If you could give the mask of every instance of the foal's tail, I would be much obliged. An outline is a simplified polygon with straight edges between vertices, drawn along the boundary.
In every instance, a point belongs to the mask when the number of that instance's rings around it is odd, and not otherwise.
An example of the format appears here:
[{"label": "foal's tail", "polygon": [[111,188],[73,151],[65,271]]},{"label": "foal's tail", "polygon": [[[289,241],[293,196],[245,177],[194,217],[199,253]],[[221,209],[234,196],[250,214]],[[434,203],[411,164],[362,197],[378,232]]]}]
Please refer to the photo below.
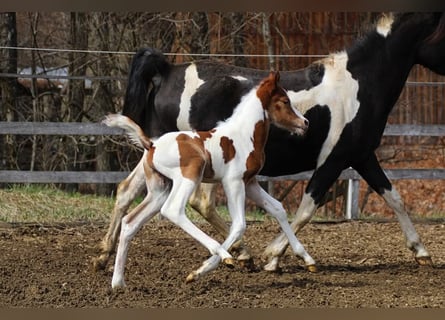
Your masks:
[{"label": "foal's tail", "polygon": [[150,149],[153,143],[150,138],[146,136],[141,128],[133,121],[128,117],[123,115],[117,114],[108,114],[102,122],[110,127],[119,127],[125,130],[131,141],[136,144],[146,149]]},{"label": "foal's tail", "polygon": [[145,117],[149,114],[148,109],[153,107],[153,100],[156,89],[160,82],[157,76],[163,77],[169,70],[171,65],[161,51],[151,48],[142,48],[137,51],[133,58],[131,65],[125,96],[122,114],[128,116],[140,126],[144,129]]}]

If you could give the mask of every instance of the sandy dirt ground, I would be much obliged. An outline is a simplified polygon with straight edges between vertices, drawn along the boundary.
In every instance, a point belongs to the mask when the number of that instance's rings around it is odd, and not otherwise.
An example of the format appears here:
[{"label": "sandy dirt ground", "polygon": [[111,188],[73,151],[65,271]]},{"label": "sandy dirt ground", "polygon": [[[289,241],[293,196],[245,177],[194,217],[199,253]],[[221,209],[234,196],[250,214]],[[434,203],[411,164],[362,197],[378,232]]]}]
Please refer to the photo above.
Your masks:
[{"label": "sandy dirt ground", "polygon": [[[185,279],[189,272],[198,267],[208,256],[208,252],[181,230],[166,221],[155,221],[148,223],[132,242],[125,274],[127,287],[121,290],[111,290],[111,283],[113,259],[105,271],[93,272],[91,260],[97,253],[97,243],[105,233],[106,225],[63,226],[25,225],[12,226],[4,224],[0,226],[0,307],[156,307],[160,308],[283,307],[445,307],[445,222],[414,223],[433,259],[433,267],[421,267],[416,264],[410,251],[405,246],[398,222],[369,222],[361,221],[334,223],[311,223],[299,233],[299,238],[318,264],[319,273],[309,273],[303,266],[302,261],[287,250],[281,264],[281,273],[271,273],[262,270],[261,254],[266,245],[278,232],[278,225],[273,221],[249,223],[245,238],[255,257],[255,268],[249,272],[237,265],[234,270],[221,266],[195,283],[186,284]],[[203,223],[204,230],[213,233],[209,226]]]}]

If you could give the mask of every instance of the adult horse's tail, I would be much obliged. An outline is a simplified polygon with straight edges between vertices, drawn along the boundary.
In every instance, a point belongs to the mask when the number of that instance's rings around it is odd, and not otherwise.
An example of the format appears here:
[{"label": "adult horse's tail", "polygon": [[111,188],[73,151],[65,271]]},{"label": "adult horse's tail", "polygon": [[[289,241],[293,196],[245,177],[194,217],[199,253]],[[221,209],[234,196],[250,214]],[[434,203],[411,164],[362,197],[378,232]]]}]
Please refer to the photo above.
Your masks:
[{"label": "adult horse's tail", "polygon": [[171,64],[167,61],[165,56],[158,50],[151,48],[142,48],[137,51],[133,58],[129,75],[122,114],[127,116],[134,121],[145,131],[146,116],[149,114],[149,109],[153,107],[153,100],[157,85],[160,83],[156,81],[156,77],[161,77],[169,71]]}]

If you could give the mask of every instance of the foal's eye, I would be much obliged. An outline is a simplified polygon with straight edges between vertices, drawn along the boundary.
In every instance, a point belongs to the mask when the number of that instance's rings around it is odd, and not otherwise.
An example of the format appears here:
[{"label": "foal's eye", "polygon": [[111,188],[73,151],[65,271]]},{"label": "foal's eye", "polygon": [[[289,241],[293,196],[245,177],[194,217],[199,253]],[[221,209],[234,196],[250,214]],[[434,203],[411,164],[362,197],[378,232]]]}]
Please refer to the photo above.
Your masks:
[{"label": "foal's eye", "polygon": [[290,104],[290,100],[288,99],[284,99],[283,102],[285,104]]}]

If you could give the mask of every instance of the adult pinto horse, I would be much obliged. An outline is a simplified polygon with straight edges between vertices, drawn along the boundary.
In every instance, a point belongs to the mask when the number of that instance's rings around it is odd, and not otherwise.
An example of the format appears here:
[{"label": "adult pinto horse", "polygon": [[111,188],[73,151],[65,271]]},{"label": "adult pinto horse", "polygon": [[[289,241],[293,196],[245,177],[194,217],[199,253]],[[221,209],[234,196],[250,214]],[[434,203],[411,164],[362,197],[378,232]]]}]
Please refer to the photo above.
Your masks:
[{"label": "adult pinto horse", "polygon": [[[391,184],[381,167],[375,154],[375,149],[379,146],[388,116],[398,98],[412,67],[417,63],[439,74],[445,74],[445,15],[441,13],[405,13],[396,15],[383,15],[372,30],[345,51],[333,54],[300,70],[281,73],[281,84],[286,89],[293,105],[301,110],[310,123],[308,131],[304,137],[293,136],[271,125],[266,151],[266,162],[260,174],[267,176],[281,176],[316,169],[307,186],[295,218],[291,225],[296,233],[310,221],[325,194],[344,169],[350,167],[354,168],[371,187],[377,192],[396,213],[409,249],[413,251],[415,259],[421,265],[431,264],[431,258],[421,241],[406,211],[401,197]],[[218,75],[232,75],[235,83],[237,79],[248,79],[253,83],[258,83],[268,72],[202,61],[175,65],[169,64],[161,54],[151,49],[139,51],[134,58],[130,72],[123,113],[133,119],[149,134],[154,135],[166,132],[191,128],[208,129],[218,120],[228,118],[245,91],[238,85],[228,85],[226,90],[238,90],[240,98],[233,101],[225,98],[224,92],[207,94],[206,81]],[[140,162],[127,179],[119,185],[117,199],[109,229],[103,241],[101,254],[94,262],[96,269],[104,268],[114,248],[122,217],[133,200],[144,188],[144,175]],[[211,186],[200,190],[205,200],[198,209],[205,218],[220,230],[227,232],[228,228],[213,208],[213,197]],[[268,262],[263,268],[272,271],[279,267],[279,257],[285,252],[288,242],[282,233],[265,250],[263,257]],[[249,254],[245,251],[238,259],[249,259]],[[206,109],[202,106],[213,106]]]}]

